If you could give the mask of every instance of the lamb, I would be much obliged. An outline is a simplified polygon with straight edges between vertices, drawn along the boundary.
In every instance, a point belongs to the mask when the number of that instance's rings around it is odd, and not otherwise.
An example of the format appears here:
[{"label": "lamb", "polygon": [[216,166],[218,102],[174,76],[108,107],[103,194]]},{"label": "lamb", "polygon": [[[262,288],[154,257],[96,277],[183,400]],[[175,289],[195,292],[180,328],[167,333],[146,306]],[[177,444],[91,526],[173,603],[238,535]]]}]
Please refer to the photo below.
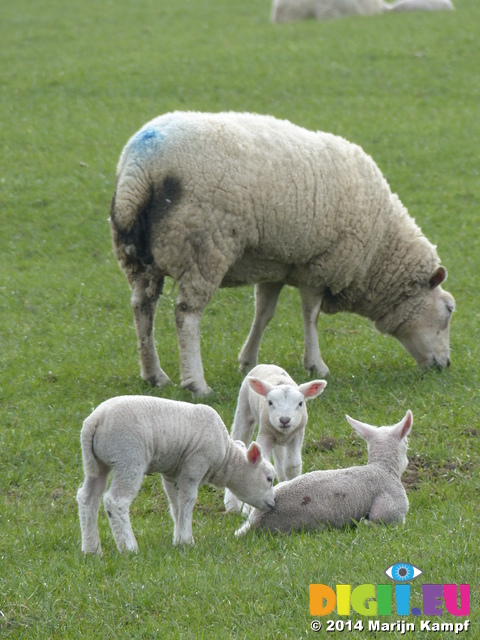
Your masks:
[{"label": "lamb", "polygon": [[226,486],[241,499],[259,509],[270,509],[274,506],[273,495],[274,468],[262,454],[261,447],[253,442],[247,450],[243,444],[230,439],[226,428],[217,412],[209,406],[141,396],[122,396],[112,398],[100,404],[84,422],[81,434],[81,441],[85,480],[77,493],[83,552],[102,554],[97,522],[101,497],[106,487],[108,474],[113,470],[113,481],[104,496],[104,504],[118,550],[138,551],[138,546],[129,520],[129,506],[139,490],[144,474],[161,473],[174,525],[173,545],[193,544],[192,525],[192,514],[199,486],[208,482],[220,487]]},{"label": "lamb", "polygon": [[[307,419],[306,401],[314,398],[322,393],[327,383],[323,380],[315,380],[298,386],[285,370],[275,365],[261,364],[254,368],[241,384],[234,420],[231,431],[231,438],[242,441],[247,445],[251,442],[255,426],[259,427],[256,440],[267,460],[273,452],[274,465],[277,478],[280,482],[291,479],[301,474],[302,468],[301,452]],[[226,511],[239,511],[243,503],[227,488],[224,500]]]},{"label": "lamb", "polygon": [[341,528],[359,522],[362,518],[386,524],[404,522],[409,504],[407,496],[401,482],[401,476],[407,466],[407,437],[412,427],[413,419],[412,412],[408,410],[403,420],[394,426],[377,428],[357,421],[347,416],[348,423],[368,442],[368,465],[334,470],[314,471],[300,476],[292,480],[278,484],[275,488],[275,508],[267,514],[253,509],[244,525],[234,533],[240,537],[252,529],[261,529],[276,532],[287,532],[309,529]]},{"label": "lamb", "polygon": [[321,358],[316,326],[319,313],[354,312],[374,321],[378,330],[396,337],[421,366],[449,365],[449,325],[454,306],[453,298],[440,287],[447,274],[433,245],[425,238],[396,195],[392,193],[376,164],[361,148],[336,135],[308,130],[269,116],[231,112],[225,113],[173,112],[152,120],[129,140],[120,157],[110,219],[115,254],[132,288],[132,300],[143,378],[161,388],[170,381],[160,365],[154,342],[154,314],[166,275],[178,283],[175,316],[183,387],[200,396],[212,391],[205,381],[200,350],[200,322],[203,310],[218,288],[255,284],[255,318],[238,360],[246,373],[257,364],[261,335],[273,315],[283,285],[297,286],[300,292],[305,335],[303,365],[324,379],[329,370]]},{"label": "lamb", "polygon": [[290,22],[312,18],[319,20],[325,20],[355,15],[373,15],[383,13],[388,5],[382,0],[273,0],[271,19],[274,23]]},{"label": "lamb", "polygon": [[396,12],[403,11],[425,10],[429,11],[446,10],[454,10],[455,8],[450,0],[397,0],[390,5],[389,10]]}]

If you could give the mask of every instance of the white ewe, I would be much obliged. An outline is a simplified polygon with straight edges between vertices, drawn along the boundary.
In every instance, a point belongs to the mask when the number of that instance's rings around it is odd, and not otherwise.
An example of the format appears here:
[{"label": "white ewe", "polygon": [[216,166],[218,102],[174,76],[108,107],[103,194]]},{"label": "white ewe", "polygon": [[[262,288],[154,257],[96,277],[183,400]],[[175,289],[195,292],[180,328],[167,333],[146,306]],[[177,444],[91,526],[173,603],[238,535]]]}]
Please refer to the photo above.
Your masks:
[{"label": "white ewe", "polygon": [[329,372],[320,355],[316,326],[319,313],[353,312],[373,320],[380,331],[395,336],[421,366],[449,365],[449,324],[455,302],[439,285],[446,279],[446,270],[440,266],[436,249],[424,236],[390,188],[375,163],[361,148],[329,133],[308,131],[287,121],[253,114],[174,112],[151,121],[129,140],[120,157],[110,219],[115,252],[133,290],[131,300],[135,318],[143,379],[162,387],[170,380],[160,366],[154,339],[154,311],[167,275],[179,284],[175,313],[183,386],[202,396],[210,391],[204,377],[200,348],[200,321],[204,309],[218,288],[256,283],[254,323],[238,359],[245,372],[256,365],[262,332],[273,315],[281,289],[286,283],[300,288],[305,335],[304,366],[323,377]]},{"label": "white ewe", "polygon": [[[247,445],[251,442],[256,425],[259,425],[256,440],[261,446],[266,460],[273,454],[276,476],[280,482],[291,479],[299,475],[302,470],[301,450],[308,416],[307,412],[306,401],[314,398],[322,393],[327,383],[323,380],[315,380],[298,386],[285,370],[275,365],[261,364],[254,368],[241,385],[231,435],[232,439],[242,441]],[[226,489],[224,502],[227,511],[240,511],[242,502],[230,491]]]},{"label": "white ewe", "polygon": [[273,496],[274,467],[262,455],[261,447],[254,443],[246,450],[243,444],[231,440],[221,418],[211,407],[144,396],[121,396],[106,400],[84,422],[81,434],[82,453],[86,479],[77,493],[83,552],[102,554],[97,524],[100,501],[106,487],[108,474],[113,470],[113,481],[104,496],[104,504],[118,549],[137,550],[138,546],[130,524],[129,507],[139,490],[144,474],[161,473],[174,524],[173,544],[193,544],[192,527],[192,514],[200,484],[211,483],[220,487],[227,486],[242,500],[260,509],[271,509],[274,503]]},{"label": "white ewe", "polygon": [[377,428],[357,421],[347,416],[348,423],[368,442],[368,464],[344,469],[315,471],[300,476],[292,480],[278,484],[275,488],[275,507],[267,515],[253,508],[246,523],[236,533],[237,537],[243,535],[250,529],[264,529],[276,532],[287,532],[304,529],[339,528],[358,522],[363,518],[377,522],[387,523],[403,522],[409,505],[407,496],[401,482],[401,476],[407,466],[407,437],[413,422],[412,414],[409,410],[403,420],[394,426]]}]

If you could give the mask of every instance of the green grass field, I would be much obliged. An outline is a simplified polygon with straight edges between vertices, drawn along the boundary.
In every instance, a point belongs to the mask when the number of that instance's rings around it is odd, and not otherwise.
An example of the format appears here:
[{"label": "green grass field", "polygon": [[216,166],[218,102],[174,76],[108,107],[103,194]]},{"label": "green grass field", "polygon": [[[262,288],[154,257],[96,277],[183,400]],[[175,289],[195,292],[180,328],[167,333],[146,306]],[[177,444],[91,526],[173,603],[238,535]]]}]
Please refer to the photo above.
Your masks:
[{"label": "green grass field", "polygon": [[[352,638],[401,638],[401,631],[369,632],[366,616],[328,617],[364,623],[364,630],[327,633],[310,631],[309,584],[389,583],[383,571],[399,560],[418,566],[425,574],[412,583],[412,606],[421,606],[422,583],[471,584],[471,630],[459,635],[480,639],[479,574],[479,375],[480,307],[475,279],[480,269],[480,117],[480,6],[477,0],[455,0],[457,11],[353,18],[327,23],[269,24],[270,1],[174,0],[36,1],[0,2],[0,275],[0,636],[10,638],[292,639],[337,636]],[[361,464],[366,460],[365,444],[352,434],[343,414],[378,425],[397,422],[410,407],[414,415],[409,468],[404,477],[411,505],[404,527],[379,526],[277,537],[255,533],[238,541],[233,535],[242,517],[223,515],[223,491],[202,487],[194,516],[195,547],[178,551],[171,544],[173,527],[159,476],[148,477],[132,506],[131,516],[140,549],[138,556],[118,555],[103,509],[99,518],[104,558],[83,558],[75,497],[83,478],[79,439],[81,423],[95,405],[116,394],[147,394],[191,401],[190,393],[181,390],[173,312],[175,285],[168,281],[157,315],[156,332],[163,367],[177,385],[160,391],[141,382],[127,283],[113,256],[107,221],[117,159],[128,137],[148,120],[171,109],[252,111],[289,119],[302,126],[337,133],[357,143],[374,157],[391,185],[437,249],[450,275],[446,287],[458,301],[451,329],[451,368],[422,373],[398,343],[377,333],[371,323],[347,314],[319,319],[320,345],[331,374],[326,392],[310,404],[303,470]],[[205,375],[216,394],[207,400],[230,426],[242,377],[235,362],[253,314],[253,288],[219,291],[203,316],[202,334]],[[303,333],[298,292],[286,289],[262,344],[261,360],[284,366],[299,383],[308,378],[301,366]],[[457,637],[449,631],[421,636]],[[458,622],[446,612],[437,621]],[[400,620],[394,610],[387,622]]]}]

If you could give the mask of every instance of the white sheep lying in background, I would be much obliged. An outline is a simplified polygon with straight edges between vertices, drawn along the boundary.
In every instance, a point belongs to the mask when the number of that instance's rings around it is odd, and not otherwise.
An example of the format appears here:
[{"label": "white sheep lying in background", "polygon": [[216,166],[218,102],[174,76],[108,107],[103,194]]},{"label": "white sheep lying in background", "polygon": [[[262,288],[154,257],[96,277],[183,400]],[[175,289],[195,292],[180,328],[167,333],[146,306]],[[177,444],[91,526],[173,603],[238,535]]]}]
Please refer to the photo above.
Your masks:
[{"label": "white sheep lying in background", "polygon": [[387,524],[404,521],[409,505],[407,496],[401,482],[401,476],[407,466],[407,437],[413,422],[413,415],[409,410],[403,420],[394,426],[377,428],[357,421],[347,416],[349,423],[368,444],[368,465],[343,469],[316,471],[305,474],[275,487],[275,507],[267,515],[253,508],[246,523],[236,533],[237,537],[243,535],[250,529],[262,529],[277,532],[289,532],[303,529],[340,528],[358,522],[363,518]]},{"label": "white sheep lying in background", "polygon": [[154,341],[154,314],[166,275],[173,278],[178,286],[175,314],[183,386],[201,396],[211,391],[204,378],[200,347],[200,323],[203,310],[218,288],[255,283],[255,315],[251,330],[238,358],[245,373],[257,364],[262,333],[273,316],[281,289],[286,284],[300,288],[305,338],[303,365],[323,378],[329,372],[320,355],[316,326],[319,313],[353,312],[373,320],[380,331],[395,336],[422,367],[449,365],[449,324],[455,302],[439,285],[446,279],[446,270],[440,266],[436,248],[429,242],[388,185],[375,163],[360,147],[329,133],[308,131],[289,122],[255,114],[174,112],[149,122],[129,140],[120,157],[110,219],[115,254],[130,283],[143,379],[161,387],[170,381],[161,368]]},{"label": "white sheep lying in background", "polygon": [[398,0],[390,5],[389,10],[396,12],[403,11],[409,11],[424,10],[428,11],[447,10],[454,10],[455,8],[450,0]]},{"label": "white sheep lying in background", "polygon": [[373,15],[382,13],[388,5],[382,0],[273,0],[271,19],[273,23],[289,22],[313,18],[319,20],[325,20],[355,15]]},{"label": "white sheep lying in background", "polygon": [[[285,370],[275,365],[261,364],[254,368],[243,382],[239,394],[234,420],[231,431],[231,439],[243,441],[246,446],[251,442],[256,425],[258,425],[257,443],[261,445],[266,460],[273,454],[276,477],[280,482],[291,479],[302,473],[302,459],[301,452],[308,415],[305,401],[315,398],[322,393],[327,383],[323,380],[315,380],[298,386]],[[243,503],[227,488],[224,501],[227,511],[239,511]]]},{"label": "white sheep lying in background", "polygon": [[129,507],[139,490],[144,474],[161,472],[174,524],[173,544],[193,544],[192,527],[192,515],[199,485],[210,483],[220,487],[226,486],[242,500],[260,509],[271,509],[274,503],[273,496],[274,468],[262,454],[261,447],[254,443],[246,450],[243,444],[231,440],[219,415],[209,406],[141,396],[120,396],[108,400],[97,407],[83,423],[81,440],[85,479],[77,494],[82,538],[82,551],[102,555],[97,522],[101,497],[105,490],[109,473],[113,470],[113,481],[104,496],[104,504],[118,549],[137,550],[138,546],[130,524]]}]

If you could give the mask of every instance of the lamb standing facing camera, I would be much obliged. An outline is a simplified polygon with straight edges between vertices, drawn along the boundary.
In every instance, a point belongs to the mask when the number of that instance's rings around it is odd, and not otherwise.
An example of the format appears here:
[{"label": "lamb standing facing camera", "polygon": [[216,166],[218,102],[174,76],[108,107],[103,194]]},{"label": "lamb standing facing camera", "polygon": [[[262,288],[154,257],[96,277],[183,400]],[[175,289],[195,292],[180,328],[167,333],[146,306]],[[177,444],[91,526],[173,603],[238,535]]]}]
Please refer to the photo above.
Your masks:
[{"label": "lamb standing facing camera", "polygon": [[136,551],[138,546],[130,524],[129,507],[140,488],[144,474],[161,472],[174,524],[173,544],[193,544],[192,527],[192,515],[200,484],[211,483],[220,487],[226,486],[244,501],[260,509],[270,509],[274,506],[273,491],[274,468],[262,454],[261,447],[253,442],[247,451],[243,444],[231,440],[219,415],[209,406],[141,396],[121,396],[106,400],[84,422],[81,434],[82,453],[86,479],[77,493],[83,552],[102,555],[97,522],[101,498],[106,488],[109,473],[113,470],[113,481],[104,496],[104,504],[118,549]]},{"label": "lamb standing facing camera", "polygon": [[[257,441],[261,446],[264,455],[268,460],[273,453],[276,476],[280,482],[292,479],[302,472],[302,461],[301,452],[307,419],[306,401],[314,398],[322,393],[327,383],[323,380],[315,380],[298,386],[285,370],[277,366],[262,364],[254,368],[243,382],[239,394],[231,435],[232,439],[243,441],[247,446],[252,440],[255,426],[258,425]],[[226,489],[224,502],[227,511],[239,511],[243,503],[230,491]]]},{"label": "lamb standing facing camera", "polygon": [[454,304],[453,298],[439,286],[446,279],[446,270],[440,266],[435,247],[427,240],[385,180],[376,164],[360,147],[329,133],[308,131],[289,122],[255,114],[174,112],[152,120],[130,139],[120,157],[110,219],[115,254],[129,281],[143,378],[156,386],[165,386],[170,380],[161,368],[154,341],[154,314],[166,275],[174,279],[178,286],[175,314],[183,386],[199,396],[212,391],[205,381],[200,350],[200,323],[203,311],[217,289],[255,283],[255,318],[238,360],[245,373],[256,365],[263,331],[272,317],[283,285],[299,287],[305,334],[303,365],[323,378],[329,373],[320,353],[316,326],[320,309],[326,313],[353,312],[373,320],[380,332],[395,336],[422,367],[449,365],[449,326]]},{"label": "lamb standing facing camera", "polygon": [[401,482],[401,476],[407,466],[407,437],[413,422],[413,415],[409,410],[403,420],[394,426],[377,428],[357,421],[347,416],[349,423],[368,444],[368,465],[334,470],[314,471],[277,485],[275,489],[275,508],[267,515],[253,508],[247,521],[234,535],[241,536],[251,529],[262,529],[277,532],[289,532],[303,529],[340,528],[358,522],[363,518],[387,524],[404,521],[409,505],[407,496]]}]

